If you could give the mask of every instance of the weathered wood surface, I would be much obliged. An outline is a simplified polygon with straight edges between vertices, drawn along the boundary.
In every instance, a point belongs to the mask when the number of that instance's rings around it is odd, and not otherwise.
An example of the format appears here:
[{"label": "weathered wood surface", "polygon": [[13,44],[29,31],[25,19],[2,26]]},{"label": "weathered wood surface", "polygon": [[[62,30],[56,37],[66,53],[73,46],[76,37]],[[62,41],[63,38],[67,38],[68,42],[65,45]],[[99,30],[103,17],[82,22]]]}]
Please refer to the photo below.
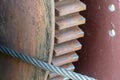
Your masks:
[{"label": "weathered wood surface", "polygon": [[[25,53],[30,56],[40,59],[46,62],[50,62],[51,61],[50,57],[52,56],[54,36],[54,1],[52,0],[0,0],[0,45],[3,45],[10,48],[18,51],[19,52]],[[33,66],[26,63],[24,63],[20,61],[7,56],[1,55],[0,56],[0,80],[44,80],[46,72],[40,69],[33,67]]]}]

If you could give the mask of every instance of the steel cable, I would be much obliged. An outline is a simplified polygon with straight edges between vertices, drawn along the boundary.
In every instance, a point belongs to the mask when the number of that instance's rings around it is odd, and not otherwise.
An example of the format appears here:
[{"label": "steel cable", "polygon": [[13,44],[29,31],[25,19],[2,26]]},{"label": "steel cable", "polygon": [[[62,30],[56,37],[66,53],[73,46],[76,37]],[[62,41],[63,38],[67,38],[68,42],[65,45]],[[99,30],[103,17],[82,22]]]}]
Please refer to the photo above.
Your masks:
[{"label": "steel cable", "polygon": [[11,56],[18,59],[33,65],[40,68],[44,70],[48,70],[48,71],[56,73],[67,78],[74,80],[97,80],[93,78],[91,77],[89,77],[85,75],[84,75],[69,71],[65,69],[51,65],[44,62],[40,60],[34,58],[26,55],[22,53],[19,53],[14,50],[10,49],[6,47],[4,47],[0,45],[0,52],[1,54],[5,54],[9,56]]}]

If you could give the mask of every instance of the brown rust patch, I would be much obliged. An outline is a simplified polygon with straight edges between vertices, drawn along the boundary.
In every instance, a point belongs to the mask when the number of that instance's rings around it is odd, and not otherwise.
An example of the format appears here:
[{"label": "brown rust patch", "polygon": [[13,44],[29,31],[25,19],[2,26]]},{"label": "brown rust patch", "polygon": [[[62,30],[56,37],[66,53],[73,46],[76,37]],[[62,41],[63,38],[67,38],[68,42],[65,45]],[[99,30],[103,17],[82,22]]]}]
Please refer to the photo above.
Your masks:
[{"label": "brown rust patch", "polygon": [[[26,54],[48,62],[52,52],[53,42],[54,37],[53,37],[54,29],[53,20],[54,22],[53,15],[53,9],[51,8],[54,8],[51,3],[53,3],[53,0],[19,0],[21,1],[15,0],[10,0],[8,1],[4,0],[0,0],[0,44],[16,50],[19,52],[26,53]],[[6,56],[0,55],[0,72],[1,72],[0,76],[0,80],[44,80],[44,79],[46,72],[40,69],[34,67],[28,64],[22,62],[18,60],[16,60]],[[12,71],[12,75],[11,73]]]}]

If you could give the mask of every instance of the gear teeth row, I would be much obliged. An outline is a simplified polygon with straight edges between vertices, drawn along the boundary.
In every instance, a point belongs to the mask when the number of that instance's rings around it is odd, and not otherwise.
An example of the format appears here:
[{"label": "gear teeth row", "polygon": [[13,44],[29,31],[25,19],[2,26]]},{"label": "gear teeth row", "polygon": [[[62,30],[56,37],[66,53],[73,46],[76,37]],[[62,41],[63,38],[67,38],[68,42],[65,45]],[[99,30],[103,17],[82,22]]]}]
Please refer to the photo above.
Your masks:
[{"label": "gear teeth row", "polygon": [[[74,71],[75,67],[72,63],[78,61],[79,57],[76,52],[77,51],[81,49],[82,48],[82,44],[76,39],[84,37],[84,32],[77,26],[84,24],[85,24],[86,20],[83,16],[78,13],[81,11],[87,10],[86,9],[86,5],[82,2],[79,0],[55,0],[55,38],[54,53],[52,63],[53,65],[61,67],[70,71]],[[65,78],[61,76],[54,73],[49,73],[49,80],[70,80],[67,78]]]},{"label": "gear teeth row", "polygon": [[56,2],[55,6],[56,16],[61,16],[70,14],[82,11],[86,9],[86,5],[82,2],[78,0],[64,0]]}]

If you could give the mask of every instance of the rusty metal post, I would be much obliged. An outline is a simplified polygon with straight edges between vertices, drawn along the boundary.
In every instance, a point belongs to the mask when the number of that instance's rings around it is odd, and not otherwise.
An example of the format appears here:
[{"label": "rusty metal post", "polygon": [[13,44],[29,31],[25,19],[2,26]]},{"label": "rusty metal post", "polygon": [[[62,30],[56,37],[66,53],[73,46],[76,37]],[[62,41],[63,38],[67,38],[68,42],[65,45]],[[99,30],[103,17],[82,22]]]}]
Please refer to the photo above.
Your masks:
[{"label": "rusty metal post", "polygon": [[[19,51],[17,52],[25,53],[30,56],[35,57],[49,63],[51,62],[51,58],[53,49],[54,33],[54,1],[52,0],[0,0],[0,44],[10,48]],[[36,68],[30,65],[14,59],[13,58],[2,55],[0,55],[0,80],[44,80],[47,73],[44,71]]]}]

